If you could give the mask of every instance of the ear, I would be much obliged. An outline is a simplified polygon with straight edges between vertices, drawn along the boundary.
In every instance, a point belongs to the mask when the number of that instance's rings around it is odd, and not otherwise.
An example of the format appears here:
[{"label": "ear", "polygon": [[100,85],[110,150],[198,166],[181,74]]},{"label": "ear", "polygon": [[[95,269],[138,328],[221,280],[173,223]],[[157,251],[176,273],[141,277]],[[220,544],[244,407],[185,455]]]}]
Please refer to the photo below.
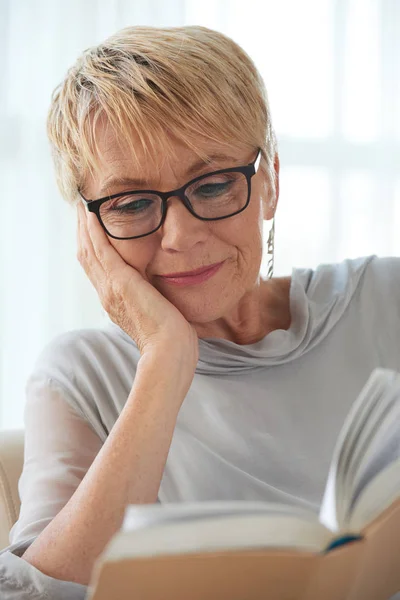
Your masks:
[{"label": "ear", "polygon": [[280,165],[279,156],[277,152],[274,159],[275,187],[276,191],[274,195],[267,182],[265,184],[265,189],[266,193],[263,199],[263,216],[264,220],[268,220],[272,219],[274,215],[276,210],[279,197],[279,179]]}]

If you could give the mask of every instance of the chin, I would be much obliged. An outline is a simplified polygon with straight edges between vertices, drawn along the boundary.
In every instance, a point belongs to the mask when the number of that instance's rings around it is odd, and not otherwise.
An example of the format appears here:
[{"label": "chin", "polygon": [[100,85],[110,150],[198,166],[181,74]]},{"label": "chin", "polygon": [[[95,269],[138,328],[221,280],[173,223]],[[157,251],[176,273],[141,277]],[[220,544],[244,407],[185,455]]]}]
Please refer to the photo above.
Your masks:
[{"label": "chin", "polygon": [[215,299],[215,302],[211,302],[204,298],[196,300],[184,302],[184,299],[174,299],[173,302],[174,306],[179,310],[188,322],[193,323],[207,323],[212,322],[222,317],[226,311],[226,307],[221,304],[221,299]]}]

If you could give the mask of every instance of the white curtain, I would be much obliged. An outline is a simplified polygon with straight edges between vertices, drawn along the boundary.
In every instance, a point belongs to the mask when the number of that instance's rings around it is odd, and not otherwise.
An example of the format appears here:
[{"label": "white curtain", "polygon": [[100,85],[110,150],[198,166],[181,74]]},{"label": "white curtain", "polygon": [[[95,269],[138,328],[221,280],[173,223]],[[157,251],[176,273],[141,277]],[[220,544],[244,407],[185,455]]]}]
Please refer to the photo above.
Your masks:
[{"label": "white curtain", "polygon": [[0,0],[0,179],[1,183],[0,258],[1,293],[0,298],[0,430],[23,426],[24,384],[42,347],[57,334],[72,329],[103,325],[105,316],[95,292],[76,259],[76,223],[74,211],[64,203],[56,189],[45,131],[45,119],[51,93],[82,49],[99,42],[121,27],[132,25],[172,26],[196,23],[217,29],[234,38],[253,58],[265,79],[279,144],[281,167],[281,191],[276,221],[275,275],[288,274],[293,266],[310,266],[368,254],[391,255],[400,254],[400,2],[396,0],[215,0],[146,0]]}]

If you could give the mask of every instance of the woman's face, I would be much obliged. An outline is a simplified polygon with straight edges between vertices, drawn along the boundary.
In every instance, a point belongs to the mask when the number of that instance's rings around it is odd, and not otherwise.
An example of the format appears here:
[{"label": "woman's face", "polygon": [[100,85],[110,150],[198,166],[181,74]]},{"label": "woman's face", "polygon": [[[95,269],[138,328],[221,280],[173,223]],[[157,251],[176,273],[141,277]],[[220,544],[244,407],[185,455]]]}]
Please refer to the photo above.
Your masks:
[{"label": "woman's face", "polygon": [[[133,267],[163,295],[177,307],[190,323],[208,323],[227,316],[238,307],[242,298],[258,285],[263,245],[263,218],[271,219],[276,208],[264,174],[259,170],[251,179],[251,201],[244,211],[232,217],[218,221],[202,221],[193,216],[177,197],[169,197],[165,221],[160,229],[145,237],[127,240],[108,239],[124,260]],[[215,160],[212,164],[205,164],[196,172],[188,175],[189,168],[200,160],[198,156],[177,141],[175,147],[178,160],[170,159],[161,152],[149,166],[153,175],[141,189],[167,191],[178,188],[198,175],[220,169],[246,165],[254,160],[256,153],[233,147],[228,158]],[[142,176],[138,173],[128,151],[118,144],[110,128],[101,128],[100,124],[98,142],[101,173],[87,180],[84,189],[85,197],[93,199],[135,188],[118,184],[108,184],[106,193],[100,191],[111,177],[135,179]],[[190,271],[223,261],[223,265],[210,279],[194,285],[176,286],[162,279],[163,274]],[[223,148],[207,144],[207,152],[223,153]],[[276,160],[277,190],[280,161]]]}]

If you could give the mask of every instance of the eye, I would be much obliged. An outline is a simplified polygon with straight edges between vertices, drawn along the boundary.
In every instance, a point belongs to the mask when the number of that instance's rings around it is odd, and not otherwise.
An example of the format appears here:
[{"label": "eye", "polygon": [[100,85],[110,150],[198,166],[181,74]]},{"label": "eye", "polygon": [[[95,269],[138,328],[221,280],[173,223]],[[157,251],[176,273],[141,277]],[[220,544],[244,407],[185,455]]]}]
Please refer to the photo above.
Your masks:
[{"label": "eye", "polygon": [[196,191],[197,194],[201,194],[205,196],[216,196],[223,192],[227,190],[231,182],[225,182],[223,183],[207,183],[199,186]]},{"label": "eye", "polygon": [[138,212],[147,208],[152,204],[152,200],[142,199],[137,200],[133,200],[129,202],[125,202],[124,204],[119,204],[110,208],[114,212],[118,212],[122,213],[129,212]]},{"label": "eye", "polygon": [[102,209],[115,214],[137,214],[145,211],[151,208],[155,201],[152,197],[147,198],[145,197],[132,195],[128,196],[121,197],[109,203]]}]

